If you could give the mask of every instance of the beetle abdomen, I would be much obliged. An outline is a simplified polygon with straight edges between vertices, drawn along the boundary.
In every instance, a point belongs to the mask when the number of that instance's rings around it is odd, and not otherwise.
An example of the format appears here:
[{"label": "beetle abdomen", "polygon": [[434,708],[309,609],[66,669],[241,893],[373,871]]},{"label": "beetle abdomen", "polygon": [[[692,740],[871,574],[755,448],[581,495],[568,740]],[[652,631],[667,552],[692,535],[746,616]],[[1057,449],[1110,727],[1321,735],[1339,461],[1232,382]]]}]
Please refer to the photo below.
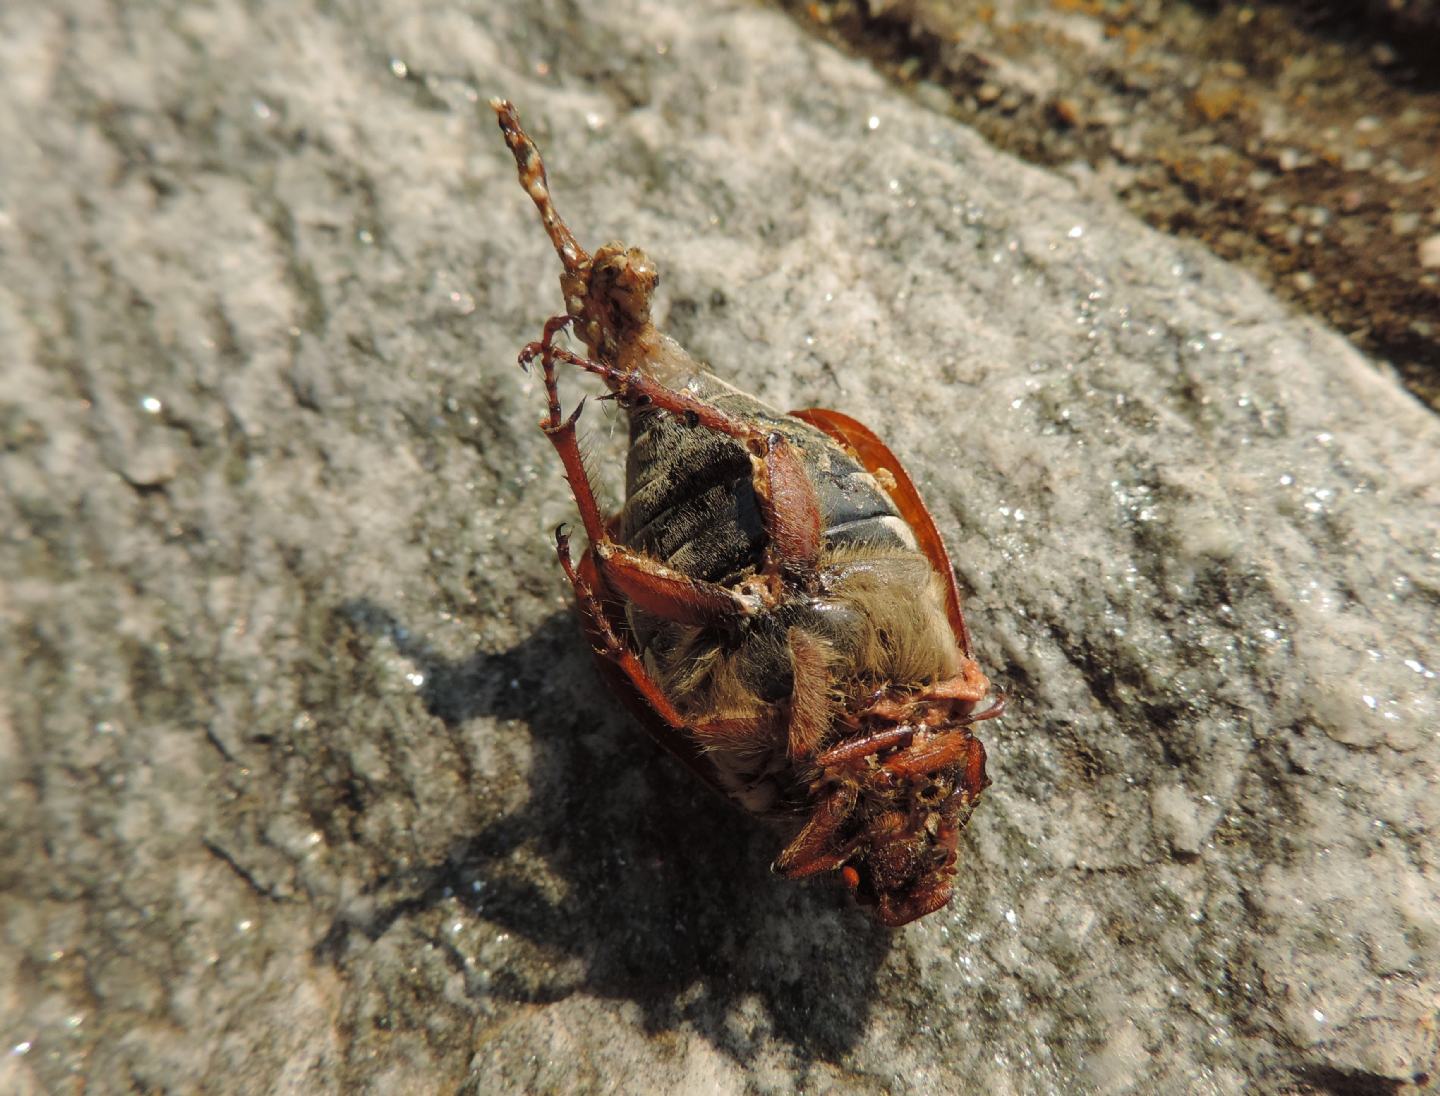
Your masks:
[{"label": "beetle abdomen", "polygon": [[750,459],[741,445],[705,429],[690,429],[669,416],[651,413],[634,416],[627,465],[627,500],[622,512],[620,537],[626,543],[691,576],[717,582],[739,574],[757,557],[763,542],[763,525],[750,482]]},{"label": "beetle abdomen", "polygon": [[[753,490],[751,461],[742,444],[703,428],[689,426],[673,416],[640,408],[632,411],[630,448],[627,460],[627,498],[621,517],[620,537],[628,546],[646,552],[692,577],[726,583],[757,564],[763,547],[763,524]],[[818,499],[827,549],[859,542],[915,549],[914,537],[874,478],[821,431],[782,413],[698,370],[686,388],[741,419],[774,427],[798,448]]]}]

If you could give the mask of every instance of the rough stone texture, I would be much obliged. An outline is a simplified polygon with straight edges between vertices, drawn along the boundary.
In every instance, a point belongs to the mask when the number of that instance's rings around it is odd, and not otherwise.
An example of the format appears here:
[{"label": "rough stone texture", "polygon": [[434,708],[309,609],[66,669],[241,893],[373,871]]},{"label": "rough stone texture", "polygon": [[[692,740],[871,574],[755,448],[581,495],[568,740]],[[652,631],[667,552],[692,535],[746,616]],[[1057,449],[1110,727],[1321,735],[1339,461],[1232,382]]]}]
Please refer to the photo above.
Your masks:
[{"label": "rough stone texture", "polygon": [[[1240,272],[1141,227],[1099,193],[1006,158],[764,9],[682,2],[570,5],[89,5],[8,4],[0,17],[0,484],[0,1091],[495,1092],[538,1090],[1114,1092],[1394,1092],[1435,1088],[1440,954],[1435,637],[1440,631],[1440,425],[1339,338],[1281,309]],[[513,354],[557,305],[554,262],[483,102],[510,94],[545,147],[559,203],[585,242],[623,235],[661,263],[669,330],[737,382],[783,405],[831,404],[870,422],[908,459],[954,549],[982,659],[1017,701],[987,732],[994,783],[964,840],[965,876],[952,908],[894,935],[871,926],[828,886],[787,884],[767,874],[772,836],[709,797],[636,734],[593,678],[546,538],[573,511]],[[617,450],[616,419],[590,404],[597,466]]]}]

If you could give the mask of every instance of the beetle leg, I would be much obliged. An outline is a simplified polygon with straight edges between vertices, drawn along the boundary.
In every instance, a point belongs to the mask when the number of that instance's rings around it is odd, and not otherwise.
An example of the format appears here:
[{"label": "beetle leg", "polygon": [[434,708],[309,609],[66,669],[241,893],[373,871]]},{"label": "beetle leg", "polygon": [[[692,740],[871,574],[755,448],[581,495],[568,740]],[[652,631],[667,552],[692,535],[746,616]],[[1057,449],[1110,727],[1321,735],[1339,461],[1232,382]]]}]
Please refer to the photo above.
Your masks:
[{"label": "beetle leg", "polygon": [[[569,548],[569,537],[563,524],[555,532],[557,554],[562,567],[574,590],[588,629],[600,643],[596,650],[622,672],[659,718],[674,731],[689,726],[700,737],[740,739],[753,736],[763,723],[755,719],[724,719],[704,724],[688,724],[654,681],[638,657],[616,633],[602,603],[581,570],[574,565]],[[595,556],[587,557],[593,565]]]},{"label": "beetle leg", "polygon": [[547,401],[547,415],[539,424],[542,431],[551,442],[560,458],[587,536],[593,545],[606,539],[606,525],[587,472],[576,434],[576,424],[585,404],[583,397],[569,417],[564,417],[559,397],[554,359],[561,351],[553,345],[554,338],[574,320],[569,316],[555,316],[546,322],[541,339],[524,347],[518,357],[518,363],[526,372],[536,356],[540,358]]},{"label": "beetle leg", "polygon": [[960,675],[936,683],[920,694],[923,700],[946,700],[975,702],[984,698],[989,689],[989,682],[975,661],[967,658],[962,667]]},{"label": "beetle leg", "polygon": [[821,754],[816,760],[819,765],[826,768],[838,765],[852,765],[889,747],[912,739],[918,728],[913,726],[897,726],[861,738],[849,740]]},{"label": "beetle leg", "polygon": [[636,655],[615,632],[597,595],[573,564],[569,548],[569,538],[562,524],[555,531],[557,554],[564,572],[571,583],[588,626],[601,643],[596,652],[602,654],[626,676],[635,689],[663,722],[677,730],[685,725],[685,720],[652,679]]},{"label": "beetle leg", "polygon": [[492,99],[489,104],[495,110],[504,138],[516,161],[521,183],[541,214],[542,223],[568,275],[583,274],[590,257],[579,244],[554,207],[549,191],[544,164],[537,147],[522,127],[514,106],[508,100]]},{"label": "beetle leg", "polygon": [[744,445],[752,463],[752,482],[767,538],[766,571],[778,583],[781,570],[802,573],[814,568],[822,546],[822,530],[819,504],[797,449],[777,431],[766,431],[688,393],[675,390],[638,371],[620,369],[607,363],[591,360],[560,348],[548,347],[547,358],[560,360],[601,377],[615,395],[633,404],[647,405],[674,415],[688,422],[734,439]]},{"label": "beetle leg", "polygon": [[576,433],[576,424],[585,404],[583,397],[569,417],[562,417],[554,360],[557,348],[553,346],[553,339],[574,321],[571,316],[556,316],[546,321],[541,339],[524,347],[517,358],[521,368],[527,371],[535,357],[541,357],[542,376],[547,398],[547,417],[541,421],[540,427],[555,448],[561,460],[588,537],[593,544],[604,538],[605,524],[584,464]]},{"label": "beetle leg", "polygon": [[968,725],[1001,717],[1004,713],[1008,704],[1009,696],[1001,690],[997,695],[995,701],[987,708],[977,713],[973,713],[965,717],[964,724]]},{"label": "beetle leg", "polygon": [[[597,668],[653,740],[722,798],[730,798],[733,790],[720,780],[713,764],[706,757],[706,743],[699,738],[702,731],[739,736],[745,731],[741,720],[722,720],[697,726],[683,720],[637,655],[626,656],[626,624],[618,603],[606,597],[593,552],[588,549],[573,569],[580,579],[576,590],[583,630],[596,656]],[[568,543],[561,558],[562,566],[569,560]]]},{"label": "beetle leg", "polygon": [[835,789],[819,803],[803,828],[774,861],[771,869],[788,878],[800,878],[838,868],[852,855],[863,839],[862,834],[843,844],[837,842],[840,827],[849,819],[858,798],[854,787],[842,786]]},{"label": "beetle leg", "polygon": [[[998,717],[1004,710],[1007,698],[1002,694],[991,707],[950,725],[952,729],[902,750],[891,757],[883,767],[897,776],[923,775],[945,767],[964,754],[970,767],[978,766],[978,775],[967,777],[971,786],[985,786],[983,745],[964,729],[973,723]],[[884,729],[867,736],[846,741],[821,754],[816,760],[821,767],[851,766],[892,746],[908,743],[921,728],[909,724]]]},{"label": "beetle leg", "polygon": [[554,362],[561,353],[553,344],[554,337],[573,321],[570,316],[557,316],[546,322],[541,340],[525,346],[518,359],[523,369],[539,356],[547,399],[547,416],[539,424],[560,457],[603,581],[644,610],[662,618],[686,624],[731,624],[759,607],[756,599],[718,584],[692,578],[614,542],[598,505],[578,443],[576,425],[584,405],[583,399],[569,417],[563,417]]},{"label": "beetle leg", "polygon": [[730,625],[760,609],[759,599],[752,595],[739,593],[719,584],[692,578],[661,563],[607,539],[593,543],[597,567],[606,584],[642,610],[669,621],[690,625]]},{"label": "beetle leg", "polygon": [[963,726],[910,746],[891,757],[881,767],[892,776],[903,779],[924,776],[963,761],[965,765],[965,785],[978,791],[989,783],[985,775],[985,751],[982,743]]},{"label": "beetle leg", "polygon": [[[538,356],[543,357],[551,351],[554,338],[565,328],[575,322],[575,317],[567,315],[560,315],[549,318],[544,325],[541,339],[526,345],[518,356],[518,363],[523,371],[528,373],[531,362]],[[558,421],[559,417],[558,395],[553,378],[553,365],[546,380],[547,395],[550,401],[550,410],[551,420]]]},{"label": "beetle leg", "polygon": [[[918,707],[936,701],[975,702],[984,698],[989,690],[989,682],[974,660],[966,658],[958,675],[935,683],[921,692],[881,698],[862,713],[888,721],[902,722]],[[1001,713],[997,712],[982,718],[992,718]]]}]

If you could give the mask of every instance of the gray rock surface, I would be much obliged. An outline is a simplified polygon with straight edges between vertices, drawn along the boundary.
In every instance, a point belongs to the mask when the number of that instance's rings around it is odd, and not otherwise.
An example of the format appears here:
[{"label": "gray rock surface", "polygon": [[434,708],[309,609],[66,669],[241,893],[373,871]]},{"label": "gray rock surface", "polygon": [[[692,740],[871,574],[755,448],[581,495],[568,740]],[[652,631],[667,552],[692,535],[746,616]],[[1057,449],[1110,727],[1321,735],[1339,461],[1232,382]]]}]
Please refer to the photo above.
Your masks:
[{"label": "gray rock surface", "polygon": [[[386,1092],[587,1090],[933,1092],[1400,1092],[1435,1088],[1440,990],[1440,854],[1437,849],[1440,424],[1337,337],[1277,306],[1243,274],[1135,224],[1093,185],[1018,165],[763,9],[641,0],[621,5],[88,5],[7,4],[0,24],[0,793],[0,1091]],[[873,425],[907,461],[952,545],[983,662],[1017,699],[987,734],[994,783],[965,837],[963,882],[949,910],[895,934],[873,927],[832,889],[771,878],[772,835],[712,799],[640,737],[594,679],[547,536],[573,509],[536,420],[541,396],[512,356],[558,305],[555,264],[484,102],[508,94],[545,148],[558,203],[586,243],[623,236],[660,262],[668,330],[735,382],[785,406],[834,405]],[[617,419],[593,402],[586,414],[598,467],[618,451]]]}]

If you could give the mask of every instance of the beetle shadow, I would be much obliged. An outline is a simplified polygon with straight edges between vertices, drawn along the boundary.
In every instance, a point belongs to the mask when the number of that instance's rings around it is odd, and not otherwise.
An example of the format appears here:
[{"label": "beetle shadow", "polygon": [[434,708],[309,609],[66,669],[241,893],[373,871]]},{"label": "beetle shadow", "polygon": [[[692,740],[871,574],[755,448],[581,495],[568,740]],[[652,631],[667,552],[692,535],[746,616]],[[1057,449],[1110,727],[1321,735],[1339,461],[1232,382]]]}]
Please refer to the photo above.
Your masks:
[{"label": "beetle shadow", "polygon": [[[852,906],[834,881],[790,883],[768,870],[781,842],[776,834],[719,798],[637,731],[599,678],[571,613],[547,617],[531,636],[506,651],[449,661],[372,604],[352,603],[345,611],[365,630],[385,633],[424,674],[422,701],[454,733],[477,716],[524,725],[530,734],[529,796],[524,806],[487,825],[440,862],[409,873],[400,890],[408,894],[362,927],[339,918],[319,951],[335,948],[357,926],[375,938],[399,917],[457,899],[520,943],[519,954],[485,970],[455,951],[451,957],[473,993],[532,1003],[559,1000],[577,991],[636,1003],[651,1034],[688,1026],[740,1061],[750,1061],[768,1038],[783,1038],[803,1054],[826,1060],[845,1054],[862,1036],[892,935]],[[394,880],[377,883],[376,893],[395,893]]]}]

